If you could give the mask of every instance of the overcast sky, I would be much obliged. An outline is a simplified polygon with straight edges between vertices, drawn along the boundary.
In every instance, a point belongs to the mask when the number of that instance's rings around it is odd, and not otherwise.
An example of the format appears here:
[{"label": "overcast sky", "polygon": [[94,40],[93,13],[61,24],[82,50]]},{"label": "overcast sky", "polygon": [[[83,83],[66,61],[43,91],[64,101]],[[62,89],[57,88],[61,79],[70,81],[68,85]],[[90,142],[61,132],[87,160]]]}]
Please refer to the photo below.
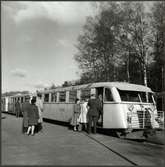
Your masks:
[{"label": "overcast sky", "polygon": [[34,91],[45,86],[49,86],[53,83],[56,85],[61,85],[65,81],[75,80],[79,78],[78,70],[78,66],[73,57],[77,50],[76,50],[75,46],[77,38],[80,33],[85,22],[86,16],[93,15],[94,11],[90,2],[24,2],[2,2],[1,9],[1,23],[2,35],[1,39],[2,43],[2,92],[19,90],[21,91],[25,90]]},{"label": "overcast sky", "polygon": [[[1,38],[2,46],[2,92],[11,91],[21,91],[28,90],[33,92],[38,89],[49,86],[53,83],[56,85],[61,85],[65,81],[69,81],[79,79],[79,71],[78,66],[73,57],[77,51],[75,45],[77,42],[77,38],[81,32],[87,16],[94,16],[97,12],[96,8],[91,7],[97,2],[72,2],[74,1],[68,2],[67,1],[61,2],[52,2],[42,1],[36,2],[22,1],[12,2],[6,1],[8,2],[1,2],[1,30],[2,34]],[[145,2],[147,6],[151,3]]]}]

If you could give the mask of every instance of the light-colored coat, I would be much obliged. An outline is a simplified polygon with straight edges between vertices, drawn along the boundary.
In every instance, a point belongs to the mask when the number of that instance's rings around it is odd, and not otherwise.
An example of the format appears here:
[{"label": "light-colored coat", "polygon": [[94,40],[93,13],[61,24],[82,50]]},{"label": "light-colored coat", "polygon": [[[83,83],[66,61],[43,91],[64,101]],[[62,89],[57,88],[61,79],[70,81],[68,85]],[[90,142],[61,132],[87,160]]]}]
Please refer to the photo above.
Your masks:
[{"label": "light-colored coat", "polygon": [[39,118],[38,122],[41,123],[43,122],[42,114],[43,112],[43,103],[41,99],[39,98],[37,98],[36,103],[36,105],[38,109]]},{"label": "light-colored coat", "polygon": [[79,122],[82,123],[87,123],[87,111],[88,113],[87,104],[89,102],[83,102],[85,103],[81,104],[81,112],[79,118]]}]

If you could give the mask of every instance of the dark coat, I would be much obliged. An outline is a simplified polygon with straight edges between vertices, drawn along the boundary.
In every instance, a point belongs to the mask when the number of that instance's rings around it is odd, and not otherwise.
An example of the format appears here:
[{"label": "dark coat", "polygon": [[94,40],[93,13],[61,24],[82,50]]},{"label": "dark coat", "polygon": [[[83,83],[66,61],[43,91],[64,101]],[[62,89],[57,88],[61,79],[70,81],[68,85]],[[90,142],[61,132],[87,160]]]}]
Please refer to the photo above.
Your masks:
[{"label": "dark coat", "polygon": [[22,106],[23,122],[23,127],[28,127],[28,113],[30,109],[30,105],[32,105],[28,102],[24,102]]},{"label": "dark coat", "polygon": [[97,116],[98,117],[99,116],[99,112],[101,109],[101,104],[99,100],[100,99],[89,99],[87,106],[88,105],[89,106],[88,115],[91,116]]},{"label": "dark coat", "polygon": [[15,105],[15,109],[16,111],[20,111],[21,110],[21,106],[19,102],[16,102]]},{"label": "dark coat", "polygon": [[28,124],[31,125],[37,125],[39,117],[38,109],[36,105],[32,105],[31,103],[28,113]]}]

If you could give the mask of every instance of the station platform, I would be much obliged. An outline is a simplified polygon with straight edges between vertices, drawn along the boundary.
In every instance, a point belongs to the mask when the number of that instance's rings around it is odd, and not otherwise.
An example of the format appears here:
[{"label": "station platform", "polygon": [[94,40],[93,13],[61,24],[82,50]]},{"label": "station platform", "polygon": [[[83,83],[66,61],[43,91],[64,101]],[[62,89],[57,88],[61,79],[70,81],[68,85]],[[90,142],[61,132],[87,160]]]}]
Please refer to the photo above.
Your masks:
[{"label": "station platform", "polygon": [[92,135],[94,134],[89,135],[85,132],[75,132],[71,130],[66,126],[57,125],[44,122],[43,125],[43,132],[38,133],[33,136],[29,136],[22,134],[21,130],[22,126],[22,118],[16,118],[15,116],[6,114],[2,114],[1,121],[1,131],[2,129],[1,138],[2,138],[1,143],[1,165],[67,165],[87,165],[85,166],[94,165],[100,166],[105,165],[113,166],[115,165],[119,166],[146,165],[155,165],[164,166],[164,156],[165,150],[164,146],[158,145],[146,144],[130,141],[120,139],[113,137],[100,134]]}]

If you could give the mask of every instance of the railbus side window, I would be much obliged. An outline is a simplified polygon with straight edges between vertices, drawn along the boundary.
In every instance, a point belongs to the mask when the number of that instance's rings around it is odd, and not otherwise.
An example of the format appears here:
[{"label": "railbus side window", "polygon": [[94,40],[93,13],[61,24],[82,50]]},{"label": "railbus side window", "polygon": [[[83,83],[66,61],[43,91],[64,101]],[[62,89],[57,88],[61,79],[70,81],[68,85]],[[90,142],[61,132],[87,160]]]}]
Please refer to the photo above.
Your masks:
[{"label": "railbus side window", "polygon": [[49,102],[49,94],[45,94],[44,97],[44,102]]},{"label": "railbus side window", "polygon": [[51,95],[51,102],[57,102],[57,92],[53,92]]},{"label": "railbus side window", "polygon": [[66,100],[66,92],[65,91],[61,91],[60,93],[59,91],[59,102],[65,102]]},{"label": "railbus side window", "polygon": [[111,90],[109,88],[105,88],[104,101],[107,101],[105,102],[110,101],[114,101],[112,95]]},{"label": "railbus side window", "polygon": [[90,96],[90,91],[92,90],[88,89],[82,89],[81,92],[81,100],[85,100],[87,97],[89,100]]},{"label": "railbus side window", "polygon": [[77,91],[76,90],[73,90],[69,91],[69,102],[75,102],[75,100],[77,97]]}]

